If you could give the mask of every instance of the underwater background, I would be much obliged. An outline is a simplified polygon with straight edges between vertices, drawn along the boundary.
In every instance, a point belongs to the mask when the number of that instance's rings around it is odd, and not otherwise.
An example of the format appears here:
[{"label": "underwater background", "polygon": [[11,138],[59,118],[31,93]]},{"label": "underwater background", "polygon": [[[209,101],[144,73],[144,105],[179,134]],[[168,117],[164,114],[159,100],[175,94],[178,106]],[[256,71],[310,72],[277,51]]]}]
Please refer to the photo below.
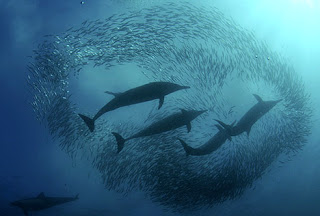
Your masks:
[{"label": "underwater background", "polygon": [[[23,215],[21,209],[10,206],[11,201],[37,196],[41,191],[50,196],[73,196],[79,193],[79,200],[34,213],[32,215],[247,215],[319,215],[320,170],[319,123],[320,46],[319,39],[320,2],[316,0],[255,1],[251,0],[183,1],[145,1],[141,0],[87,1],[34,1],[0,0],[1,77],[0,82],[1,103],[0,194],[0,215]],[[284,100],[253,125],[250,135],[242,134],[223,144],[217,151],[205,156],[187,156],[176,137],[184,139],[189,145],[196,147],[204,143],[217,132],[215,118],[230,123],[238,119],[257,102],[251,94],[257,94],[265,100]],[[154,81],[168,81],[192,87],[165,97],[164,106],[158,111],[158,100],[122,108],[106,114],[96,121],[97,130],[92,134],[77,114],[82,113],[91,116],[113,98],[104,91],[120,92]],[[208,109],[207,113],[193,120],[191,133],[186,133],[185,127],[159,135],[130,141],[121,153],[116,154],[116,144],[111,132],[116,131],[129,136],[155,121],[175,112],[180,109]]]}]

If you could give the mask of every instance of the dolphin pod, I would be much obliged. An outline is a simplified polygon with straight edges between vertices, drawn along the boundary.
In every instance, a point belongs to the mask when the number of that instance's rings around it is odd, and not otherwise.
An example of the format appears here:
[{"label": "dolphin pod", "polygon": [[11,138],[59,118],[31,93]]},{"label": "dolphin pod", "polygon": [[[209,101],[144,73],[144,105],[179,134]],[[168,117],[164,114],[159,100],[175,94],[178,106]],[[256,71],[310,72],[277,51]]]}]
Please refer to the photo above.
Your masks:
[{"label": "dolphin pod", "polygon": [[36,197],[19,200],[15,201],[11,203],[12,206],[16,206],[22,209],[24,213],[25,216],[28,216],[28,212],[31,211],[37,211],[49,208],[58,205],[73,201],[79,199],[77,194],[75,197],[49,197],[45,196],[43,192]]},{"label": "dolphin pod", "polygon": [[84,121],[92,133],[94,130],[94,122],[101,116],[105,113],[114,110],[118,108],[135,104],[150,101],[155,99],[159,99],[159,104],[158,109],[160,109],[164,102],[164,97],[169,94],[179,90],[191,88],[188,86],[180,86],[180,85],[168,82],[152,82],[147,84],[128,90],[122,93],[115,93],[107,91],[105,92],[114,96],[114,98],[101,108],[92,119],[84,115],[80,114],[79,115]]},{"label": "dolphin pod", "polygon": [[113,132],[112,133],[115,137],[117,142],[118,148],[118,153],[122,150],[126,141],[136,138],[154,135],[157,134],[176,129],[185,125],[187,126],[187,129],[189,133],[191,130],[191,121],[203,113],[207,111],[205,110],[198,111],[196,110],[191,110],[187,111],[181,108],[181,112],[173,114],[161,120],[154,123],[137,133],[126,139],[123,138],[120,134]]},{"label": "dolphin pod", "polygon": [[[238,198],[259,178],[282,153],[299,152],[306,143],[306,138],[310,135],[313,110],[310,97],[300,76],[285,56],[281,55],[266,43],[261,41],[257,35],[217,8],[209,5],[200,5],[189,2],[171,1],[167,3],[154,4],[116,13],[104,19],[88,20],[60,34],[50,35],[36,47],[28,68],[28,73],[26,78],[31,95],[28,99],[38,121],[47,128],[53,139],[59,141],[59,148],[74,158],[87,157],[88,162],[99,172],[103,184],[107,190],[127,193],[137,188],[154,203],[174,212],[185,212],[196,209],[213,207],[226,200]],[[219,111],[215,118],[225,121],[224,116],[229,114],[223,108],[232,104],[225,101],[224,90],[234,89],[230,82],[238,82],[240,87],[250,83],[250,89],[257,89],[261,84],[271,88],[272,92],[286,101],[279,114],[264,116],[267,124],[256,134],[251,134],[249,143],[244,134],[233,138],[239,142],[235,153],[245,151],[246,154],[229,154],[231,146],[227,146],[214,153],[201,158],[191,156],[185,161],[185,151],[178,140],[175,145],[170,145],[183,131],[183,127],[174,132],[174,137],[162,140],[165,145],[156,152],[153,145],[134,145],[135,152],[123,151],[121,155],[115,154],[116,144],[111,132],[115,131],[126,136],[131,135],[138,131],[129,131],[131,125],[143,123],[143,118],[127,124],[117,124],[113,121],[108,121],[113,113],[106,114],[104,129],[92,135],[78,115],[74,115],[82,105],[73,103],[72,96],[78,92],[72,92],[70,78],[81,78],[86,69],[92,65],[106,71],[124,64],[133,64],[142,70],[138,73],[147,79],[146,83],[153,81],[167,81],[192,87],[191,94],[183,96],[165,108],[175,113],[175,107],[185,99],[185,109],[213,109]],[[199,145],[203,144],[219,131],[208,128],[216,123],[202,119],[197,126],[193,125],[192,133],[203,138]],[[145,142],[153,142],[166,136],[163,134],[144,138]],[[149,122],[163,117],[158,112],[152,112],[147,118]],[[186,136],[185,141],[195,147],[196,138]],[[256,103],[255,101],[239,114],[238,120]],[[92,117],[99,110],[90,112],[88,116]],[[250,144],[257,144],[259,148],[250,148]],[[99,109],[114,97],[109,97]],[[248,88],[242,88],[243,92],[247,92]],[[94,77],[96,73],[87,73]],[[111,129],[109,136],[105,135]],[[189,163],[193,165],[185,167]]]},{"label": "dolphin pod", "polygon": [[209,154],[216,150],[225,143],[228,138],[231,142],[231,136],[236,136],[241,134],[246,131],[248,136],[249,136],[251,128],[255,122],[256,122],[264,115],[269,111],[278,103],[283,99],[272,101],[263,101],[259,95],[253,94],[256,99],[257,99],[258,103],[248,110],[234,127],[235,121],[230,125],[228,125],[223,122],[219,120],[215,120],[221,125],[215,125],[219,130],[211,139],[201,146],[197,148],[194,148],[186,144],[186,142],[178,138],[183,147],[185,151],[187,156],[190,155],[198,156],[205,155]]},{"label": "dolphin pod", "polygon": [[[221,125],[215,125],[219,131],[203,145],[197,148],[190,147],[184,140],[178,138],[184,149],[187,156],[189,155],[200,156],[209,154],[216,150],[224,144],[227,139],[231,141],[231,136],[236,136],[246,132],[248,136],[254,123],[256,122],[283,99],[272,101],[263,101],[260,96],[253,94],[253,96],[257,99],[258,103],[248,110],[234,127],[235,121],[230,125],[216,119],[216,121]],[[93,133],[95,120],[105,113],[124,106],[127,106],[152,100],[160,99],[158,109],[160,109],[163,104],[165,95],[169,94],[182,89],[191,88],[187,86],[182,86],[168,82],[153,82],[134,88],[122,93],[114,93],[107,91],[105,92],[116,97],[99,110],[93,119],[80,114],[79,115],[85,122],[89,128]],[[191,130],[191,121],[208,110],[200,110],[202,111],[193,110],[187,111],[181,108],[181,112],[173,114],[159,121],[153,123],[144,129],[127,138],[123,138],[119,133],[112,132],[117,142],[117,154],[123,149],[125,142],[135,138],[150,136],[176,129],[185,125],[187,126],[188,134]]]}]

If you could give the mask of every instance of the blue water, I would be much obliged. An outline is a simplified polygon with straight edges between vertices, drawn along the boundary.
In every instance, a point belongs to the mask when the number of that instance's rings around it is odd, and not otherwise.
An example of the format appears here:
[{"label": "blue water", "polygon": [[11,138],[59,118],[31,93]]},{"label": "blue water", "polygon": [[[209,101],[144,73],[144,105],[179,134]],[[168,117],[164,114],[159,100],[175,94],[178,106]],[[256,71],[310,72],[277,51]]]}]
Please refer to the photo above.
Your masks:
[{"label": "blue water", "polygon": [[[1,100],[0,111],[2,119],[0,129],[1,138],[0,147],[0,216],[22,215],[22,211],[9,205],[11,201],[35,196],[42,192],[51,196],[73,196],[78,193],[80,198],[78,201],[34,213],[35,215],[181,215],[164,210],[163,206],[153,202],[141,192],[132,192],[126,197],[113,191],[106,191],[99,174],[86,159],[74,161],[59,147],[58,141],[53,141],[47,128],[36,120],[34,112],[28,102],[27,86],[25,81],[29,57],[46,34],[58,34],[73,26],[80,26],[83,21],[88,20],[104,19],[113,14],[150,5],[142,1],[107,1],[87,1],[82,5],[77,1],[34,1],[0,0],[0,26],[2,30],[0,36],[0,61],[1,69],[0,88]],[[320,19],[320,2],[315,0],[305,0],[267,1],[244,0],[240,2],[219,0],[214,2],[206,1],[201,4],[216,7],[223,13],[245,28],[253,31],[259,40],[266,41],[270,49],[285,55],[305,84],[305,89],[310,95],[311,106],[314,111],[312,119],[311,135],[307,137],[308,143],[288,162],[271,164],[271,170],[254,182],[252,187],[247,189],[242,196],[233,200],[228,200],[211,208],[183,214],[199,215],[320,215],[319,200],[320,162],[319,157],[320,151],[318,129],[320,125],[318,108],[320,104],[319,89],[320,77],[319,72],[320,64],[318,59],[320,54],[320,31],[317,24]],[[128,78],[127,74],[119,74],[112,80],[123,79],[127,86],[118,86],[110,81],[112,89],[118,88],[122,91],[146,81],[141,77]],[[73,86],[74,90],[105,90],[98,81],[93,78],[88,81],[99,84],[80,84]],[[97,105],[87,105],[95,99],[89,98],[80,109],[93,113]],[[79,103],[84,100],[74,98]],[[85,92],[79,92],[80,97]]]}]

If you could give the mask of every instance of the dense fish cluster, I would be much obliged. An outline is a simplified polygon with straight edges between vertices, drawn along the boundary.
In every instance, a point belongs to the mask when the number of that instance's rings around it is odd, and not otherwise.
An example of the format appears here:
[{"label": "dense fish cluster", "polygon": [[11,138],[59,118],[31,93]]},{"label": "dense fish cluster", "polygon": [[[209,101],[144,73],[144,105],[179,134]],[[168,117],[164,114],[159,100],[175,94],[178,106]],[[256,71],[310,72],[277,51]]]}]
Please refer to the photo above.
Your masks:
[{"label": "dense fish cluster", "polygon": [[[239,26],[214,8],[205,8],[185,3],[168,3],[131,12],[116,14],[104,20],[86,21],[79,27],[69,29],[61,35],[47,36],[34,52],[34,60],[30,65],[27,79],[32,96],[31,104],[40,122],[44,123],[54,138],[59,140],[61,148],[67,152],[71,157],[89,160],[100,173],[106,188],[126,194],[134,190],[144,191],[151,200],[175,211],[183,211],[212,206],[223,201],[238,197],[269,169],[267,169],[280,156],[294,153],[303,147],[310,132],[311,110],[308,95],[301,80],[290,65],[278,54],[270,50],[266,44],[256,39],[254,34]],[[77,82],[78,75],[84,70],[88,71],[94,67],[107,71],[114,66],[129,64],[137,65],[148,82],[165,81],[191,86],[187,94],[178,92],[167,98],[162,108],[148,104],[150,112],[139,118],[131,117],[120,123],[111,113],[105,118],[99,119],[92,134],[77,113],[89,114],[72,100],[76,93],[71,90],[70,83]],[[283,99],[280,103],[255,123],[248,138],[246,134],[233,137],[232,141],[227,140],[219,149],[210,154],[201,157],[187,156],[178,138],[197,148],[218,132],[214,119],[219,119],[229,124],[241,117],[254,104],[253,93],[258,94],[266,100]],[[180,108],[184,109],[209,110],[192,121],[192,130],[189,134],[182,128],[153,136],[133,140],[118,154],[115,140],[111,132],[116,132],[127,137],[155,122],[177,112]],[[240,102],[231,96],[237,92],[240,88],[241,96],[247,95],[247,99]]]}]

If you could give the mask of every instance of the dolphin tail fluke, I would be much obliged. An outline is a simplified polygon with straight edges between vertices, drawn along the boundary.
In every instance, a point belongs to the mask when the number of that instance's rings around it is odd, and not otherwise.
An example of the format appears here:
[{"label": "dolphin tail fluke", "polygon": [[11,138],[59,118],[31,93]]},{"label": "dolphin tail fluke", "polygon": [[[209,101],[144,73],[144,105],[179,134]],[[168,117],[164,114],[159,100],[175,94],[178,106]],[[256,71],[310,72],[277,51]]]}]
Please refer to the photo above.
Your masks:
[{"label": "dolphin tail fluke", "polygon": [[84,121],[88,127],[91,132],[95,131],[94,130],[94,120],[88,117],[81,114],[78,114]]},{"label": "dolphin tail fluke", "polygon": [[226,124],[223,122],[219,120],[215,119],[215,121],[217,121],[222,127],[226,129],[230,128],[230,125]]},{"label": "dolphin tail fluke", "polygon": [[227,133],[226,129],[222,128],[220,125],[216,124],[215,126],[217,127],[220,132],[228,134],[227,135],[227,139],[230,141],[232,141],[232,139],[231,135]]},{"label": "dolphin tail fluke", "polygon": [[112,133],[115,137],[117,142],[118,148],[117,154],[118,153],[123,149],[125,141],[126,141],[120,134],[113,132]]},{"label": "dolphin tail fluke", "polygon": [[231,137],[232,134],[233,128],[233,124],[234,125],[236,121],[235,121],[230,125],[227,124],[219,120],[215,119],[215,121],[217,121],[225,130]]},{"label": "dolphin tail fluke", "polygon": [[186,153],[186,156],[189,156],[192,152],[194,149],[186,144],[184,140],[183,142],[183,140],[178,138],[178,139],[182,145]]},{"label": "dolphin tail fluke", "polygon": [[108,91],[105,91],[105,93],[112,95],[115,97],[119,96],[121,93],[116,93]]}]

